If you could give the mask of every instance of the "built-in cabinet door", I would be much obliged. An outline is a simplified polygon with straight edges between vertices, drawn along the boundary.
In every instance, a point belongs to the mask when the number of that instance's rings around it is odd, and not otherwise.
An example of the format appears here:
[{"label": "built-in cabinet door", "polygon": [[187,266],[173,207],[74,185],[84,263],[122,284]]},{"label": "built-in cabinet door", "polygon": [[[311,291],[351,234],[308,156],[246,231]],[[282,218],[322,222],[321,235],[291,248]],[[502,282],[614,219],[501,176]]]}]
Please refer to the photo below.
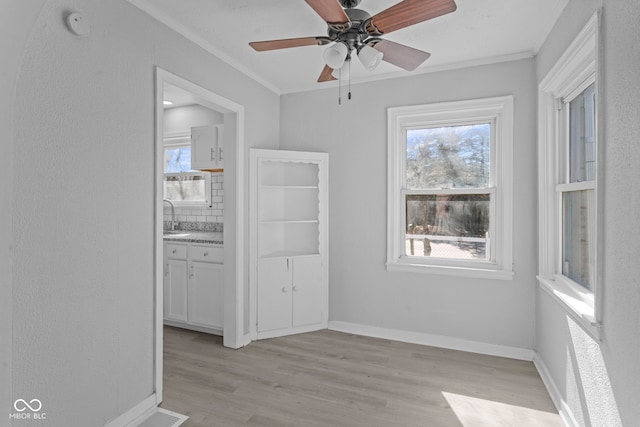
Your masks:
[{"label": "built-in cabinet door", "polygon": [[258,261],[257,296],[257,330],[261,332],[273,330],[289,328],[291,326],[292,312],[292,289],[291,260],[288,258],[263,258]]},{"label": "built-in cabinet door", "polygon": [[164,296],[164,317],[169,320],[187,322],[187,294],[188,272],[188,260],[167,259],[165,265]]},{"label": "built-in cabinet door", "polygon": [[191,128],[191,155],[192,169],[200,170],[223,169],[223,144],[222,125],[209,125]]},{"label": "built-in cabinet door", "polygon": [[322,265],[320,256],[302,256],[292,258],[292,288],[293,308],[292,321],[294,327],[317,324],[322,321],[323,294],[322,290]]},{"label": "built-in cabinet door", "polygon": [[202,326],[222,329],[224,321],[223,304],[223,264],[193,261],[190,266],[189,299],[189,322]]}]

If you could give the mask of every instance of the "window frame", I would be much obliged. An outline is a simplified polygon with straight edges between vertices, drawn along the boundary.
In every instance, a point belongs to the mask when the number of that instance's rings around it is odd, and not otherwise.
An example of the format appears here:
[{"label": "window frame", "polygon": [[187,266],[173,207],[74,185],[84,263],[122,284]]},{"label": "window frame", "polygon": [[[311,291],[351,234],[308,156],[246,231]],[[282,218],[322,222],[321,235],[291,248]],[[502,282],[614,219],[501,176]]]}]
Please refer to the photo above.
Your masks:
[{"label": "window frame", "polygon": [[[163,199],[167,200],[164,191],[164,182],[167,177],[171,177],[182,176],[187,177],[202,176],[205,184],[204,197],[203,201],[193,201],[171,200],[171,202],[177,207],[211,208],[212,204],[211,175],[209,172],[193,170],[182,172],[166,172],[166,168],[163,173]],[[172,148],[191,147],[191,138],[189,133],[180,132],[170,134],[166,134],[164,139],[163,148],[163,168],[166,167],[166,160],[164,156],[166,155],[166,150]]]},{"label": "window frame", "polygon": [[[404,271],[441,274],[466,277],[491,278],[509,280],[513,279],[512,262],[513,137],[513,96],[497,97],[390,108],[387,112],[388,124],[388,190],[387,213],[387,257],[386,266],[388,271]],[[406,173],[406,129],[490,123],[492,127],[490,154],[490,173],[489,186],[485,188],[456,188],[443,190],[448,194],[461,194],[486,193],[491,194],[490,211],[490,237],[493,250],[489,260],[468,260],[424,257],[405,255],[406,239],[406,214],[405,196],[417,192],[404,188]],[[421,194],[434,194],[434,190],[417,190]]]},{"label": "window frame", "polygon": [[[602,289],[601,270],[602,214],[603,210],[601,193],[602,183],[602,128],[599,123],[602,115],[599,76],[599,11],[587,23],[547,75],[539,84],[538,131],[539,219],[539,272],[537,277],[540,287],[562,306],[586,332],[596,339],[601,339],[601,300]],[[592,292],[562,273],[563,242],[563,193],[593,189],[595,201],[594,239],[595,251],[595,272]],[[594,180],[571,183],[569,177],[569,125],[569,103],[595,82],[596,105],[595,138],[596,171]]]}]

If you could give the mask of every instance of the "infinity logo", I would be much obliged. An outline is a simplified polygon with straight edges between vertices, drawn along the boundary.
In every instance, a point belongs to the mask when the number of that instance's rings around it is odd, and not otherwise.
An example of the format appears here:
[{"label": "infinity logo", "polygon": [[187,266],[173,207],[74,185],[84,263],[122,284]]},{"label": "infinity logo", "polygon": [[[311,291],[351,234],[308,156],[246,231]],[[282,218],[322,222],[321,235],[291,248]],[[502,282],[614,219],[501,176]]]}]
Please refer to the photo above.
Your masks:
[{"label": "infinity logo", "polygon": [[14,403],[15,410],[19,412],[23,412],[27,409],[29,409],[33,412],[39,412],[42,407],[42,402],[38,399],[32,399],[29,403],[23,399],[17,399]]}]

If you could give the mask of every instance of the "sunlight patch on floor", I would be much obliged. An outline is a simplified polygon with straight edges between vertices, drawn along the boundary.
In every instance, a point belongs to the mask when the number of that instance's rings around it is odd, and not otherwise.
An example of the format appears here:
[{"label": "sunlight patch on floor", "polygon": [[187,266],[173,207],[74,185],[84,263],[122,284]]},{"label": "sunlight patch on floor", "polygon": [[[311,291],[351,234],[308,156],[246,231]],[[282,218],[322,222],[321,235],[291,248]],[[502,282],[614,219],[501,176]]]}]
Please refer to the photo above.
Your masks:
[{"label": "sunlight patch on floor", "polygon": [[498,426],[509,427],[564,427],[561,417],[557,414],[520,406],[452,393],[444,392],[442,393],[456,415],[463,427],[494,427]]}]

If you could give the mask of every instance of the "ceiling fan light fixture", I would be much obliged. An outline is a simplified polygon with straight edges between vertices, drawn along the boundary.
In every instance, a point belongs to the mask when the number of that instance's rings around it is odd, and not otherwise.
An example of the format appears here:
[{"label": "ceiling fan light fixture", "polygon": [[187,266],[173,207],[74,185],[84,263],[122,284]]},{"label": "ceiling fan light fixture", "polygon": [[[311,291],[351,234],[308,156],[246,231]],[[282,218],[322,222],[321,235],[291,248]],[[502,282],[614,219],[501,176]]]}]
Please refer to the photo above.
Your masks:
[{"label": "ceiling fan light fixture", "polygon": [[323,54],[326,65],[335,70],[341,68],[344,64],[347,56],[348,50],[347,46],[343,43],[337,43],[332,46],[326,49]]},{"label": "ceiling fan light fixture", "polygon": [[358,57],[363,65],[368,71],[372,71],[379,65],[383,58],[383,53],[379,51],[368,45],[363,45],[358,52]]},{"label": "ceiling fan light fixture", "polygon": [[341,78],[344,79],[349,79],[350,67],[347,66],[350,64],[350,58],[347,58],[342,67],[337,69],[333,69],[332,73],[331,74],[334,78],[340,80]]}]

